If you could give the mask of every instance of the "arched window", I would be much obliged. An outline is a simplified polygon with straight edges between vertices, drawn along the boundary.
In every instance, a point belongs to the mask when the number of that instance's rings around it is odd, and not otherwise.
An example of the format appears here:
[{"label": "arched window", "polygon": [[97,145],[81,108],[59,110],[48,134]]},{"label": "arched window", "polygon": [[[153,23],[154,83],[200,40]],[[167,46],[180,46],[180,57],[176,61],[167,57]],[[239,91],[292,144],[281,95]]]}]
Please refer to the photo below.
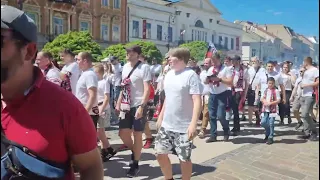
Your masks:
[{"label": "arched window", "polygon": [[195,27],[204,28],[203,22],[201,20],[197,20],[195,24]]}]

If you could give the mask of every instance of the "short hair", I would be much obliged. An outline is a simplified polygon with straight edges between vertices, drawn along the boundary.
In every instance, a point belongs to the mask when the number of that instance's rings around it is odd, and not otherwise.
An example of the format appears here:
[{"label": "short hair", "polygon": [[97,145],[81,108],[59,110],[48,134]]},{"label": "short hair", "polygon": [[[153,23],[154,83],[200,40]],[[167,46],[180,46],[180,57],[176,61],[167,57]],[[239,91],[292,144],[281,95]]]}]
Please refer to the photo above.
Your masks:
[{"label": "short hair", "polygon": [[270,64],[274,65],[274,62],[273,61],[269,61],[265,64]]},{"label": "short hair", "polygon": [[59,53],[69,54],[67,55],[69,55],[73,57],[75,57],[75,55],[72,51],[71,49],[66,48],[64,49]]},{"label": "short hair", "polygon": [[284,65],[288,65],[289,70],[291,66],[290,63],[291,62],[286,61],[282,64],[282,68]]},{"label": "short hair", "polygon": [[251,58],[251,62],[253,60],[255,60],[259,61],[259,58],[256,56],[255,56]]},{"label": "short hair", "polygon": [[268,77],[267,82],[268,82],[270,81],[275,82],[275,79],[272,77]]},{"label": "short hair", "polygon": [[313,61],[311,57],[307,57],[303,60],[306,62],[310,64],[312,64]]},{"label": "short hair", "polygon": [[104,68],[103,64],[99,63],[100,64],[97,64],[93,67],[95,71],[102,75],[104,74]]},{"label": "short hair", "polygon": [[53,60],[53,55],[49,52],[41,51],[38,53],[42,53],[42,56],[51,60]]},{"label": "short hair", "polygon": [[221,57],[219,53],[214,53],[212,57],[213,58],[220,59]]},{"label": "short hair", "polygon": [[231,61],[233,59],[229,56],[227,56],[226,55],[225,60],[227,60]]},{"label": "short hair", "polygon": [[190,53],[189,49],[185,48],[174,48],[169,51],[170,56],[172,56],[184,61],[187,64],[190,58]]},{"label": "short hair", "polygon": [[91,53],[87,52],[81,52],[80,54],[82,59],[86,59],[88,61],[92,63],[94,60],[93,55],[92,57]]}]

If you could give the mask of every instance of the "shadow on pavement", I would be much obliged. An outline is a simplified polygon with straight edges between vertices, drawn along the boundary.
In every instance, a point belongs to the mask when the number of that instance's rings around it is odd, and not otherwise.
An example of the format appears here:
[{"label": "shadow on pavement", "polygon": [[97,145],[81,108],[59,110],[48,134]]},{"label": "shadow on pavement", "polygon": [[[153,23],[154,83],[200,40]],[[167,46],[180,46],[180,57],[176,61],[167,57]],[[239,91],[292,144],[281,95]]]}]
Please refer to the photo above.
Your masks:
[{"label": "shadow on pavement", "polygon": [[[117,155],[118,160],[113,160],[106,163],[104,163],[104,170],[105,168],[104,174],[106,177],[115,178],[115,179],[120,178],[125,178],[128,167],[127,163],[125,163],[130,161],[130,155]],[[150,166],[150,164],[143,164],[141,165],[140,166],[140,171],[138,175],[140,177],[146,177],[145,180],[153,179],[158,178],[162,176],[161,168],[157,165],[156,167]],[[193,164],[193,177],[201,175],[205,173],[212,172],[217,168],[210,166],[205,166],[197,164]],[[142,161],[148,161],[150,160],[155,161],[155,155],[150,153],[142,153],[141,160]],[[177,177],[181,177],[180,164],[173,164],[172,167],[174,176]]]}]

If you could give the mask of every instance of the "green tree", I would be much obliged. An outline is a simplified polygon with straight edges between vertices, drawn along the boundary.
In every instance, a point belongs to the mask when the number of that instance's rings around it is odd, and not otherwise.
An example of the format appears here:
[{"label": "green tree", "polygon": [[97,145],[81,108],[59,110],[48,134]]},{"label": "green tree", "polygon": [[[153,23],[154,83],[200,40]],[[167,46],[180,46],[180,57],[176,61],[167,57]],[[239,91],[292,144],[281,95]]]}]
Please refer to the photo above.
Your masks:
[{"label": "green tree", "polygon": [[102,55],[99,59],[101,60],[105,58],[110,56],[110,55],[118,57],[120,61],[125,61],[126,57],[126,55],[125,46],[122,44],[115,44],[117,45],[112,45],[107,47],[102,53]]},{"label": "green tree", "polygon": [[187,48],[190,50],[191,57],[192,57],[197,61],[202,61],[205,56],[206,53],[208,49],[208,44],[206,42],[202,41],[193,41],[191,42],[182,44],[178,47],[182,47]]},{"label": "green tree", "polygon": [[67,48],[71,50],[76,54],[80,52],[85,51],[91,53],[96,61],[97,61],[99,56],[102,54],[100,45],[96,42],[93,39],[90,33],[86,31],[71,31],[65,34],[61,34],[57,37],[51,42],[46,43],[46,44],[43,49],[43,51],[45,51],[49,52],[53,54],[54,58],[59,59],[59,54],[63,49]]},{"label": "green tree", "polygon": [[161,61],[162,57],[162,55],[158,48],[156,47],[155,43],[147,41],[141,41],[136,41],[130,42],[124,45],[121,44],[113,45],[110,46],[105,49],[102,54],[101,59],[105,58],[111,55],[119,57],[119,60],[124,61],[126,61],[125,56],[126,58],[126,53],[125,48],[135,45],[139,45],[140,46],[142,50],[142,54],[149,60],[153,59],[151,58],[155,58],[159,61]]}]

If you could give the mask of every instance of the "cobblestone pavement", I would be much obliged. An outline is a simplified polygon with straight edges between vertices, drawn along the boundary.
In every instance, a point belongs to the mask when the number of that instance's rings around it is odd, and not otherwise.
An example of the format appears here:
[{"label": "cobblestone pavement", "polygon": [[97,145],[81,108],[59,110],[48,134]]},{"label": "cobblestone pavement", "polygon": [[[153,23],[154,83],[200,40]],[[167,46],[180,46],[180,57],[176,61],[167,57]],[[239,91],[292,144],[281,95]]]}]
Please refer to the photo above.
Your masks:
[{"label": "cobblestone pavement", "polygon": [[[275,143],[272,145],[267,145],[263,143],[264,133],[263,128],[246,126],[248,122],[241,122],[242,126],[240,135],[236,137],[230,137],[230,142],[218,142],[209,144],[205,144],[203,140],[196,138],[194,141],[195,146],[193,152],[192,161],[194,162],[192,179],[199,180],[262,180],[292,179],[305,180],[315,180],[319,179],[319,142],[311,142],[297,139],[297,135],[302,134],[294,130],[296,119],[292,125],[278,126],[278,122],[276,122],[275,133]],[[153,149],[144,149],[140,163],[140,172],[138,177],[132,179],[142,180],[157,179],[163,179],[159,166],[155,158]],[[127,179],[125,175],[130,157],[130,151],[124,151],[118,153],[110,162],[104,163],[105,169],[105,179]],[[115,127],[110,127],[107,132],[111,142],[115,146],[122,144],[118,136],[118,129]],[[176,157],[170,156],[173,166],[173,170],[175,179],[181,179],[179,162]],[[155,122],[150,122],[151,129],[155,130]],[[222,129],[218,122],[218,130]]]}]

